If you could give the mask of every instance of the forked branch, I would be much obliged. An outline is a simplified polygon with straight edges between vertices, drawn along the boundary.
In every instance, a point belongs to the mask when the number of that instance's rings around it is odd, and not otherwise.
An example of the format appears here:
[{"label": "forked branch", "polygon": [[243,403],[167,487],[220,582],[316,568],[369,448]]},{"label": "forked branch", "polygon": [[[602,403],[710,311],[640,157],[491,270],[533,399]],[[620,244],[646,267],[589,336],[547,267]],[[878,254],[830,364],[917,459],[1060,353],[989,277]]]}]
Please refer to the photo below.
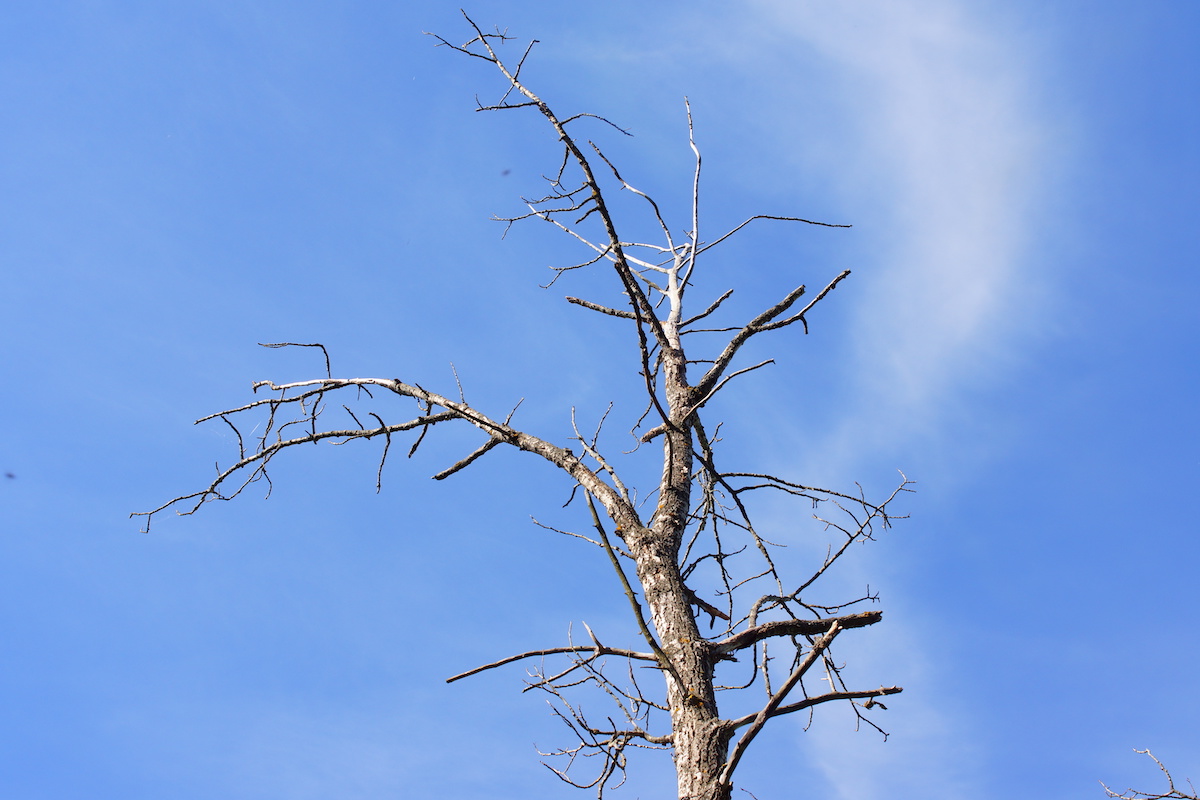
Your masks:
[{"label": "forked branch", "polygon": [[1134,749],[1136,753],[1145,755],[1153,760],[1166,779],[1168,786],[1167,791],[1162,793],[1151,793],[1135,790],[1131,788],[1121,792],[1114,791],[1101,782],[1101,784],[1109,798],[1116,798],[1120,800],[1200,800],[1196,789],[1188,779],[1188,792],[1176,786],[1175,780],[1167,768],[1149,749],[1143,750]]}]

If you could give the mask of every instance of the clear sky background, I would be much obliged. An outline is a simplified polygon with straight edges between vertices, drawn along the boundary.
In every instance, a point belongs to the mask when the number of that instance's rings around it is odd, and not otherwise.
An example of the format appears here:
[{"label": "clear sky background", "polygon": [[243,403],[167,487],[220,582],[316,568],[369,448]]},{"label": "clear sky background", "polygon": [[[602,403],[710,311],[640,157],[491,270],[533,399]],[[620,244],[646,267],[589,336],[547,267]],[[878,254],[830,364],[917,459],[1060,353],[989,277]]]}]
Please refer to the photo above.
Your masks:
[{"label": "clear sky background", "polygon": [[[415,460],[392,459],[375,494],[376,443],[295,451],[277,462],[273,497],[255,491],[187,518],[162,517],[147,536],[128,515],[201,487],[235,446],[227,430],[192,420],[248,400],[250,380],[318,377],[315,353],[265,350],[256,341],[324,342],[339,376],[397,377],[453,393],[452,361],[472,402],[500,414],[524,396],[520,425],[564,441],[572,405],[593,420],[612,399],[628,420],[636,359],[628,329],[562,302],[563,294],[614,291],[598,274],[542,290],[550,265],[579,261],[579,251],[545,225],[503,231],[488,215],[513,213],[554,166],[554,140],[535,115],[473,113],[501,87],[486,64],[435,49],[423,29],[466,40],[456,6],[431,2],[79,2],[14,4],[0,23],[0,376],[0,625],[0,796],[15,798],[511,798],[584,796],[553,779],[534,752],[566,741],[540,697],[520,694],[520,666],[448,686],[444,677],[513,652],[563,643],[572,621],[629,641],[625,604],[600,553],[531,525],[529,515],[578,529],[586,524],[554,470],[520,454],[496,452],[448,482],[427,480],[479,443],[468,431],[437,432]],[[801,720],[777,720],[742,763],[738,785],[767,798],[1099,798],[1099,783],[1153,787],[1160,776],[1132,747],[1151,747],[1178,775],[1200,779],[1197,477],[1197,246],[1200,7],[1188,2],[627,2],[479,2],[467,9],[481,23],[538,39],[527,81],[563,113],[600,112],[636,134],[621,142],[597,128],[630,181],[654,194],[683,231],[691,176],[682,98],[690,97],[705,161],[704,226],[714,233],[758,212],[854,223],[850,231],[762,225],[709,261],[696,302],[737,286],[729,320],[752,314],[800,282],[817,286],[847,267],[855,274],[819,308],[808,337],[790,328],[754,351],[779,362],[732,388],[722,409],[728,453],[807,482],[885,487],[902,468],[920,489],[904,503],[912,518],[856,554],[835,582],[881,592],[884,624],[854,634],[843,653],[859,683],[905,685],[880,719],[893,736],[885,743],[832,706],[805,732]],[[664,758],[635,765],[623,797],[671,797],[673,780]]]}]

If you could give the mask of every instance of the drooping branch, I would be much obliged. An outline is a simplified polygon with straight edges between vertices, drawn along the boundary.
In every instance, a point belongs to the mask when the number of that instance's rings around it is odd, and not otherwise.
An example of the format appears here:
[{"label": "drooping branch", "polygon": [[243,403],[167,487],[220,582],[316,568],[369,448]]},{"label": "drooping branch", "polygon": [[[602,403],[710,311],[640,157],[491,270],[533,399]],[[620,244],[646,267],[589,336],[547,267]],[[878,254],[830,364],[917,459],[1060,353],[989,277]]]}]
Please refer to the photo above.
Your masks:
[{"label": "drooping branch", "polygon": [[[312,424],[313,430],[302,436],[268,442],[266,432],[259,440],[259,450],[249,455],[244,454],[231,466],[218,472],[217,477],[203,490],[178,497],[148,512],[137,512],[131,516],[147,516],[147,530],[154,515],[180,503],[196,502],[180,514],[192,514],[207,501],[214,499],[228,500],[236,496],[250,484],[266,475],[266,467],[272,458],[284,449],[331,439],[339,443],[420,429],[451,420],[463,420],[485,432],[489,438],[485,444],[466,458],[434,476],[442,479],[460,470],[492,448],[502,443],[540,456],[568,474],[601,502],[612,517],[632,526],[640,524],[632,507],[620,497],[619,493],[571,452],[534,435],[515,429],[507,422],[499,422],[469,405],[396,379],[352,378],[348,379],[319,379],[280,384],[264,381],[254,384],[255,390],[266,388],[275,396],[206,416],[196,422],[219,418],[229,424],[230,416],[261,408],[268,409],[267,432],[275,427],[277,413],[283,408],[294,407],[300,411],[300,416],[278,427],[278,432],[295,423]],[[356,429],[315,430],[319,406],[308,401],[342,389],[384,388],[397,395],[418,400],[428,412],[403,422]],[[233,492],[227,494],[222,490],[225,484],[240,475],[242,479]],[[301,389],[299,394],[288,397],[287,392]],[[432,414],[432,408],[444,409]]]},{"label": "drooping branch", "polygon": [[756,220],[769,220],[793,222],[799,222],[811,225],[834,228],[850,228],[852,225],[827,223],[798,217],[770,215],[754,215],[716,239],[700,248],[701,252],[711,249],[728,239]]},{"label": "drooping branch", "polygon": [[[352,429],[321,431],[290,439],[280,440],[236,461],[233,465],[219,472],[216,478],[205,489],[177,497],[150,511],[132,513],[131,517],[143,516],[147,518],[145,532],[149,530],[154,515],[180,503],[197,500],[188,510],[178,512],[181,517],[191,515],[211,499],[230,500],[237,496],[252,483],[265,476],[267,463],[279,452],[294,446],[318,442],[328,439],[347,441],[354,439],[369,439],[376,436],[407,431],[458,418],[452,412],[442,412],[401,423],[366,429]],[[246,476],[231,494],[225,494],[221,489],[230,479],[240,475]],[[240,408],[213,416],[225,419],[227,414],[236,413]],[[244,471],[253,467],[248,474]]]},{"label": "drooping branch", "polygon": [[[552,678],[544,677],[538,671],[532,674],[537,679],[531,686],[547,691],[557,702],[559,707],[551,706],[551,710],[570,730],[578,744],[546,752],[538,751],[543,757],[567,758],[566,767],[559,769],[546,762],[541,762],[565,783],[577,788],[595,788],[600,799],[614,777],[620,776],[612,788],[619,788],[625,781],[629,748],[659,750],[671,747],[675,739],[673,734],[655,735],[646,730],[651,710],[663,708],[644,697],[630,674],[633,691],[623,690],[607,678],[602,667],[596,665],[593,657],[579,660],[569,669]],[[563,692],[582,685],[591,685],[607,693],[619,709],[625,724],[621,725],[610,717],[605,718],[606,725],[593,724],[583,713],[579,705],[569,702]],[[572,777],[571,770],[579,756],[599,758],[600,768],[594,778],[585,782]],[[582,671],[583,677],[571,683],[561,684],[557,681],[574,671]]]}]

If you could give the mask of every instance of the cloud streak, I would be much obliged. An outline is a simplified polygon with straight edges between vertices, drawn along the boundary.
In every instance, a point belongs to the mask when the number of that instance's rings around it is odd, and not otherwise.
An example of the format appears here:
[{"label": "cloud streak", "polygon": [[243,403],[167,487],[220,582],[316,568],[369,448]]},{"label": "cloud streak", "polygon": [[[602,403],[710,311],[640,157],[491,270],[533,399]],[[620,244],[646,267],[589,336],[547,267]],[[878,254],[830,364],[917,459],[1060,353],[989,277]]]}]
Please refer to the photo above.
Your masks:
[{"label": "cloud streak", "polygon": [[[1046,133],[1032,102],[1026,56],[996,20],[968,17],[965,6],[946,0],[909,4],[845,4],[764,2],[756,4],[778,36],[794,38],[795,46],[818,52],[825,61],[819,66],[836,85],[838,123],[813,150],[821,160],[838,164],[835,184],[857,219],[867,215],[871,281],[860,285],[853,358],[857,404],[846,409],[839,428],[819,451],[823,471],[832,463],[848,468],[886,443],[896,447],[914,435],[932,432],[959,392],[991,377],[1005,360],[1029,317],[1019,304],[1038,292],[1026,258],[1037,201],[1045,192]],[[812,76],[778,76],[783,82],[812,83]]]},{"label": "cloud streak", "polygon": [[[792,41],[794,49],[819,53],[818,75],[831,82],[837,123],[825,132],[794,131],[805,140],[804,173],[829,172],[828,163],[838,164],[831,182],[858,221],[867,216],[864,246],[872,276],[859,285],[849,365],[852,401],[839,410],[827,438],[809,448],[805,475],[844,476],[901,448],[909,452],[922,436],[942,437],[968,390],[995,379],[1030,328],[1029,294],[1040,295],[1028,255],[1038,201],[1046,192],[1047,125],[1037,116],[1025,54],[999,20],[978,16],[980,9],[950,0],[930,0],[915,4],[833,4],[764,0],[754,4],[776,37]],[[916,688],[896,704],[904,707],[903,731],[884,746],[837,723],[804,737],[804,749],[838,796],[857,800],[901,796],[956,798],[973,793],[981,755],[965,741],[975,738],[965,714],[948,699],[919,689],[943,684],[922,649],[939,646],[936,631],[908,629],[892,620],[853,660],[863,673]],[[812,62],[772,80],[812,85]],[[880,570],[869,562],[852,582]]]}]

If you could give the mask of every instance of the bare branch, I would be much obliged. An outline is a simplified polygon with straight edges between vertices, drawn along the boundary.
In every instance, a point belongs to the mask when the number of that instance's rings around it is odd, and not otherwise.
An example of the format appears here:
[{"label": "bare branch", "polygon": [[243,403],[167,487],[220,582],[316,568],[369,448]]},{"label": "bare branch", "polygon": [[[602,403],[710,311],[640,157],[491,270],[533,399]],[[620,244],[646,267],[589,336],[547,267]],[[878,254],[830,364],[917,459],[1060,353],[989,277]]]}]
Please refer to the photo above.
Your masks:
[{"label": "bare branch", "polygon": [[719,382],[706,394],[695,403],[695,408],[701,408],[727,384],[734,378],[771,364],[775,363],[774,359],[767,359],[753,366],[741,369],[725,377]]},{"label": "bare branch", "polygon": [[599,183],[594,175],[591,164],[558,118],[546,103],[523,84],[502,62],[493,49],[489,40],[468,16],[464,14],[468,22],[478,35],[472,42],[478,41],[487,53],[487,58],[498,68],[513,87],[533,104],[552,125],[564,146],[583,173],[585,185],[591,189],[591,200],[601,220],[614,256],[614,266],[637,316],[640,331],[643,323],[647,323],[656,340],[663,346],[667,343],[666,335],[652,310],[652,306],[638,285],[626,259],[622,244]]},{"label": "bare branch", "polygon": [[762,326],[762,331],[774,330],[791,324],[796,321],[802,321],[806,333],[808,332],[805,314],[833,290],[840,282],[851,274],[849,270],[845,270],[837,276],[811,301],[798,313],[786,319]]},{"label": "bare branch", "polygon": [[882,611],[871,611],[848,616],[826,619],[805,620],[793,619],[768,622],[754,626],[716,643],[713,648],[714,653],[730,653],[750,647],[767,638],[789,636],[810,636],[826,633],[836,625],[841,630],[863,627],[878,623],[882,618]]},{"label": "bare branch", "polygon": [[[148,516],[147,524],[156,514],[175,504],[195,500],[195,504],[182,515],[192,514],[208,499],[232,499],[250,483],[266,475],[263,471],[267,463],[279,452],[290,447],[330,439],[341,440],[364,439],[411,430],[454,419],[461,419],[484,431],[490,438],[540,456],[569,474],[602,502],[612,517],[637,525],[636,515],[615,489],[607,484],[568,450],[494,420],[465,403],[453,400],[396,379],[352,378],[348,379],[324,379],[278,384],[265,380],[254,384],[255,389],[266,387],[278,395],[208,416],[197,422],[223,417],[258,408],[269,409],[268,431],[277,411],[286,406],[298,407],[304,415],[284,426],[297,422],[314,423],[319,410],[316,406],[305,406],[308,400],[336,390],[351,387],[375,386],[388,389],[397,395],[414,398],[426,406],[446,409],[397,424],[383,425],[372,429],[313,431],[303,436],[267,443],[266,436],[260,437],[260,451],[240,459],[223,472],[204,490],[178,497],[149,512],[137,512],[130,516]],[[248,469],[252,468],[248,478],[233,494],[223,495],[219,488],[230,478]],[[285,394],[292,389],[306,389],[297,395],[289,397]],[[458,470],[453,466],[449,473],[439,473],[443,477]]]},{"label": "bare branch", "polygon": [[725,785],[730,785],[732,776],[741,758],[750,744],[777,710],[783,701],[804,675],[817,661],[842,629],[838,623],[834,623],[812,646],[806,657],[798,664],[782,687],[772,695],[769,701],[753,718],[749,723],[750,727],[735,744],[730,755],[721,772],[720,782]]},{"label": "bare branch", "polygon": [[[148,512],[134,512],[130,517],[147,516],[146,532],[154,515],[172,506],[192,500],[197,500],[189,509],[178,513],[182,516],[191,515],[210,499],[229,500],[238,495],[251,483],[266,475],[265,468],[270,459],[281,450],[297,445],[318,442],[327,439],[369,439],[375,436],[405,431],[456,418],[455,413],[443,412],[402,423],[366,430],[331,430],[280,441],[265,447],[256,453],[241,459],[230,467],[220,472],[215,480],[203,490],[180,496]],[[244,471],[248,467],[255,467],[233,493],[226,495],[220,491],[221,486],[232,477]]]},{"label": "bare branch", "polygon": [[1190,791],[1185,792],[1177,787],[1171,774],[1158,758],[1153,755],[1149,749],[1143,750],[1134,749],[1135,753],[1146,755],[1153,760],[1165,777],[1168,784],[1168,792],[1154,794],[1132,789],[1128,789],[1123,792],[1116,792],[1102,782],[1101,784],[1109,798],[1118,798],[1122,800],[1200,800],[1196,790],[1189,779],[1188,784]]},{"label": "bare branch", "polygon": [[681,323],[681,328],[688,326],[708,316],[717,310],[722,303],[734,293],[734,289],[730,289],[725,292],[703,312],[686,320]]},{"label": "bare branch", "polygon": [[630,184],[622,177],[614,164],[608,159],[594,142],[589,141],[589,145],[593,148],[594,152],[599,156],[610,169],[613,175],[621,184],[623,189],[626,189],[644,199],[650,206],[667,242],[667,248],[673,251],[675,246],[668,227],[656,202],[648,195]]},{"label": "bare branch", "polygon": [[805,291],[804,285],[796,288],[775,305],[761,313],[741,329],[730,341],[709,370],[696,386],[697,394],[704,397],[710,393],[742,345],[754,335],[762,330],[764,325],[788,310]]},{"label": "bare branch", "polygon": [[754,215],[712,242],[699,248],[699,252],[703,252],[713,248],[740,231],[755,220],[769,220],[799,222],[816,226],[836,228],[850,228],[852,225],[827,223],[796,217],[768,215]]},{"label": "bare branch", "polygon": [[529,651],[492,662],[458,674],[446,679],[446,683],[451,683],[478,673],[528,658],[543,657],[549,655],[586,652],[598,655],[612,655],[630,659],[653,662],[657,662],[657,657],[652,653],[643,653],[625,649],[608,647],[597,645],[589,646],[574,646],[542,649]]},{"label": "bare branch", "polygon": [[432,476],[434,480],[442,480],[454,474],[468,466],[480,457],[498,445],[504,443],[502,439],[496,438],[491,438],[465,458],[457,462],[452,466]]},{"label": "bare branch", "polygon": [[[699,194],[702,160],[701,153],[695,141],[692,112],[689,100],[685,96],[684,100],[687,120],[689,144],[695,158],[692,186],[692,212],[691,229],[689,235],[691,242],[687,254],[687,264],[682,276],[681,291],[690,281],[695,268],[696,258],[700,248],[699,211]],[[733,291],[731,290],[713,305],[714,309],[726,297]]]},{"label": "bare branch", "polygon": [[260,343],[258,345],[266,348],[277,349],[287,347],[313,347],[318,348],[322,351],[325,360],[326,378],[332,378],[330,357],[327,350],[322,343],[306,343],[284,342],[282,343]]},{"label": "bare branch", "polygon": [[603,306],[579,298],[567,296],[566,300],[571,303],[608,315],[629,319],[636,319],[636,315],[629,311],[614,309]]},{"label": "bare branch", "polygon": [[[807,709],[828,702],[844,700],[870,699],[897,694],[903,691],[901,687],[893,686],[870,690],[850,691],[836,691],[808,698],[797,702],[779,706],[769,715],[772,718]],[[756,713],[746,715],[730,722],[729,727],[736,729],[742,727],[755,721],[759,717]],[[882,703],[874,702],[869,707],[877,707],[886,708]]]}]

